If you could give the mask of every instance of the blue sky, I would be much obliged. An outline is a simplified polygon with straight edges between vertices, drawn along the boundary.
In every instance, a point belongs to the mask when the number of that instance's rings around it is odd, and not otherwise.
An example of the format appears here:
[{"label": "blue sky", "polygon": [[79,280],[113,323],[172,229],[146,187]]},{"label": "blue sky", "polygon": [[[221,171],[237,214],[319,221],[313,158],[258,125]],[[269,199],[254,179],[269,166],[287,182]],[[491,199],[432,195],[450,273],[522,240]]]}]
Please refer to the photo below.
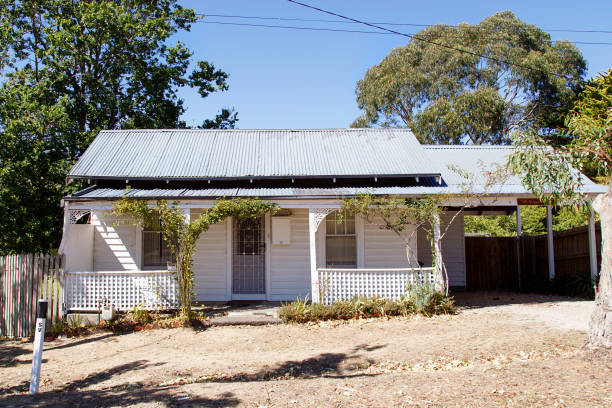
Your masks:
[{"label": "blue sky", "polygon": [[[406,44],[408,39],[400,36],[306,31],[196,23],[189,32],[174,36],[194,50],[194,59],[208,60],[229,74],[230,90],[203,99],[193,90],[180,90],[187,109],[184,119],[191,125],[200,124],[204,119],[213,117],[221,107],[233,107],[239,112],[238,128],[330,128],[347,127],[360,114],[355,99],[355,85],[369,67],[378,63],[395,47]],[[300,0],[300,1],[361,20],[403,23],[430,24],[476,23],[498,11],[511,10],[522,20],[545,29],[573,29],[612,30],[612,1],[543,1],[539,0],[523,1],[430,1]],[[293,4],[285,0],[182,0],[179,4],[195,9],[196,13],[310,19],[336,19]],[[612,67],[612,45],[584,45],[578,45],[588,63],[589,77]],[[368,30],[372,29],[352,24],[235,19],[208,16],[208,21]],[[612,43],[612,33],[583,33],[550,31],[553,40],[562,40]],[[399,27],[398,32],[417,33],[419,27]]]}]

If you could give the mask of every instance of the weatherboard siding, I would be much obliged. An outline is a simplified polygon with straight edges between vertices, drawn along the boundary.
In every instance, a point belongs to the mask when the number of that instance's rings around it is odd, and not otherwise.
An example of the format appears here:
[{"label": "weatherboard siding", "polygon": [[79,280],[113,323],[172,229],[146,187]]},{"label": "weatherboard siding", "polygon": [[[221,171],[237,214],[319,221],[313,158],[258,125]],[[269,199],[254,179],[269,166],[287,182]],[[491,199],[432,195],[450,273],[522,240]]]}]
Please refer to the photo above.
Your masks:
[{"label": "weatherboard siding", "polygon": [[[403,268],[410,267],[406,254],[406,249],[404,241],[393,232],[388,230],[382,229],[379,226],[372,223],[365,222],[364,227],[364,268]],[[413,239],[412,249],[416,247],[416,240]]]},{"label": "weatherboard siding", "polygon": [[[290,233],[291,243],[287,245],[270,245],[270,292],[269,296],[270,300],[291,300],[309,295],[311,290],[310,273],[309,233],[308,210],[304,209],[292,209],[292,214],[290,217]],[[320,228],[325,228],[323,223]]]},{"label": "weatherboard siding", "polygon": [[[442,247],[443,257],[448,271],[450,286],[455,287],[466,287],[465,245],[464,236],[464,219],[461,215],[456,217],[453,223],[448,230],[442,241]],[[427,232],[423,229],[419,229],[417,238],[418,242],[418,256],[420,261],[423,262],[425,267],[432,267],[432,256],[430,243],[427,237]],[[441,231],[444,233],[445,226],[448,225],[454,213],[444,213],[441,218]]]},{"label": "weatherboard siding", "polygon": [[[209,229],[201,234],[196,244],[196,250],[193,257],[194,286],[195,298],[199,301],[224,301],[229,300],[227,295],[228,291],[227,274],[227,234],[227,220],[221,223],[211,225]],[[191,218],[195,219],[201,214],[201,210],[191,210]]]},{"label": "weatherboard siding", "polygon": [[91,223],[94,227],[93,256],[93,271],[123,271],[138,270],[139,268],[141,257],[139,233],[139,228],[129,224],[125,219],[121,224],[119,218],[100,212],[93,212],[91,218]]},{"label": "weatherboard siding", "polygon": [[[464,217],[460,215],[455,218],[447,231],[442,241],[442,248],[443,258],[447,268],[449,282],[451,287],[466,287],[465,251],[464,228]],[[451,220],[454,213],[446,213],[441,217],[442,232]]]}]

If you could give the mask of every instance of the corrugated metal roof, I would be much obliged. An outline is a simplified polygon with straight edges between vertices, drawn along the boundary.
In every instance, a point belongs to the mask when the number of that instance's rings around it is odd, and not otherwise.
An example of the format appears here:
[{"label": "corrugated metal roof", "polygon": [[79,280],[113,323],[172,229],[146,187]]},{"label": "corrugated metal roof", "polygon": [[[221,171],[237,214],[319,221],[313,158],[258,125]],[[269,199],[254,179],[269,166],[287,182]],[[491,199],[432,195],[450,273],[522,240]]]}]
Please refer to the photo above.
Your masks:
[{"label": "corrugated metal roof", "polygon": [[[483,191],[489,178],[488,173],[505,167],[508,157],[515,148],[511,146],[489,146],[441,145],[423,145],[424,149],[429,156],[431,161],[439,163],[443,180],[448,186],[447,192],[454,193],[466,192],[466,180],[461,173],[469,175],[469,185],[476,194]],[[503,178],[503,184],[493,184],[487,187],[487,192],[502,194],[528,194],[532,193],[523,186],[520,177],[513,175],[508,175]],[[582,185],[581,191],[585,193],[598,193],[606,191],[606,187],[594,183],[581,173]]]},{"label": "corrugated metal roof", "polygon": [[101,131],[67,176],[71,178],[164,179],[185,179],[271,177],[355,176],[372,175],[440,175],[440,170],[436,164],[429,160],[422,147],[410,131],[402,129],[329,129],[297,130],[123,130]]}]

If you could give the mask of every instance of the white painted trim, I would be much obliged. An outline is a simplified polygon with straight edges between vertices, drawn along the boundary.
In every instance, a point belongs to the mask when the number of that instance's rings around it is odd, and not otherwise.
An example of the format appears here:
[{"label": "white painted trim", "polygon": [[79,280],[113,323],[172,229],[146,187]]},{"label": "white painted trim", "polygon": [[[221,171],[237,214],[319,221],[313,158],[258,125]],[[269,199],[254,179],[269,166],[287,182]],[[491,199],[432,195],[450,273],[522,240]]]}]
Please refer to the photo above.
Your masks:
[{"label": "white painted trim", "polygon": [[358,215],[355,220],[356,243],[357,247],[356,249],[357,257],[357,268],[365,268],[365,224],[364,226],[365,221],[363,217]]},{"label": "white painted trim", "polygon": [[264,227],[265,249],[265,290],[266,300],[270,300],[271,286],[271,213],[266,213],[264,217]]},{"label": "white painted trim", "polygon": [[226,220],[226,300],[232,300],[232,232],[233,218],[229,216]]},{"label": "white painted trim", "polygon": [[166,269],[157,269],[153,270],[128,270],[106,271],[66,271],[65,274],[70,275],[140,275],[163,274],[176,274],[176,271],[169,271]]},{"label": "white painted trim", "polygon": [[591,280],[594,282],[597,278],[598,273],[597,254],[597,249],[596,232],[594,216],[593,210],[591,207],[588,226],[589,246],[589,252],[590,268]]},{"label": "white painted trim", "polygon": [[[442,273],[441,265],[442,255],[442,250],[440,246],[441,244],[440,240],[441,232],[441,225],[440,227],[441,219],[439,212],[435,212],[434,215],[433,236],[434,240],[434,253],[433,260],[437,273],[440,274]],[[446,282],[448,286],[450,282]]]},{"label": "white painted trim", "polygon": [[553,226],[552,207],[549,205],[547,205],[547,233],[548,255],[548,262],[549,276],[549,280],[555,279],[554,247],[553,238]]},{"label": "white painted trim", "polygon": [[316,254],[316,235],[317,229],[316,216],[317,214],[315,209],[309,208],[309,246],[310,256],[311,278],[311,296],[312,302],[317,303],[319,302],[318,279],[317,263]]},{"label": "white painted trim", "polygon": [[424,267],[422,268],[356,268],[318,268],[318,271],[323,272],[348,272],[353,273],[386,272],[392,271],[401,272],[432,272],[436,268],[430,267]]}]

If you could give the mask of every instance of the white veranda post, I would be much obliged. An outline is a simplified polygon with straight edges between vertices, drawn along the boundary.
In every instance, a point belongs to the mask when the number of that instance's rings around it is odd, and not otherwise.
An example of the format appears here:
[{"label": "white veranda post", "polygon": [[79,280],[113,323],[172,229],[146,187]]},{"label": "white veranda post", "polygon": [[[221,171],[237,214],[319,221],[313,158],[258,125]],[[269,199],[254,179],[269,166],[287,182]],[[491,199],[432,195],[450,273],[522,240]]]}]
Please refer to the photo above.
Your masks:
[{"label": "white veranda post", "polygon": [[434,215],[433,235],[434,247],[434,261],[435,271],[438,281],[447,283],[444,279],[442,265],[443,260],[442,257],[440,237],[441,233],[440,224],[440,215],[437,211]]},{"label": "white veranda post", "polygon": [[589,245],[590,272],[592,281],[595,282],[597,281],[598,272],[597,251],[596,233],[595,224],[594,214],[591,208],[588,227]]},{"label": "white veranda post", "polygon": [[334,211],[334,209],[326,208],[309,208],[309,233],[310,253],[311,275],[311,297],[313,303],[318,303],[320,302],[318,270],[317,269],[317,259],[316,233],[321,223],[330,212]]}]

